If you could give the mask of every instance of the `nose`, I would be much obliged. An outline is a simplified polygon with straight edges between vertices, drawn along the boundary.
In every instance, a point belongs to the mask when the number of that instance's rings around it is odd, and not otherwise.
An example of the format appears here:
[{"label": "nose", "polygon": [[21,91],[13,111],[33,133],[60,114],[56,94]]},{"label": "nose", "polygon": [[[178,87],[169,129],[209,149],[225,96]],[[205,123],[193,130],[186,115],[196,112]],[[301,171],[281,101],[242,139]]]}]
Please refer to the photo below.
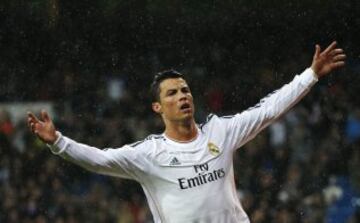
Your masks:
[{"label": "nose", "polygon": [[189,99],[188,98],[188,94],[184,92],[180,92],[180,99],[179,100],[181,101]]}]

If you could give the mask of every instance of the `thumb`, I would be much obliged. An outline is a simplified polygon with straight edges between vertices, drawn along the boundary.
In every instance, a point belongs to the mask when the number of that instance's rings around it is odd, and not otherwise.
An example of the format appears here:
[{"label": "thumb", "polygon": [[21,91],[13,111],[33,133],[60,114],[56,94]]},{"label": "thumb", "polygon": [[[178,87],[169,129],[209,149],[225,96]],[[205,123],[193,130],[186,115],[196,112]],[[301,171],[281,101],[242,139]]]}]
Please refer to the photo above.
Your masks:
[{"label": "thumb", "polygon": [[321,49],[319,45],[317,43],[315,47],[315,51],[314,58],[315,58],[319,57]]}]

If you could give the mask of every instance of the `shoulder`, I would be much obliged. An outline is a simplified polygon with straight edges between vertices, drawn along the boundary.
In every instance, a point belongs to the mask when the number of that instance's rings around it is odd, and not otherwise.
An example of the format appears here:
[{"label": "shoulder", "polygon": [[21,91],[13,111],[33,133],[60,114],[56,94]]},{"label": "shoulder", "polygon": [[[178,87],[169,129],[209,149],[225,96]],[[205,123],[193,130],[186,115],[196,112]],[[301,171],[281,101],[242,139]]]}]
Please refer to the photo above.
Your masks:
[{"label": "shoulder", "polygon": [[219,121],[221,122],[222,121],[231,119],[236,117],[238,114],[222,116],[219,116],[213,113],[210,113],[207,117],[205,121],[202,123],[198,125],[200,126],[204,126],[209,123]]},{"label": "shoulder", "polygon": [[236,115],[219,116],[213,113],[210,113],[207,117],[205,121],[204,122],[199,124],[199,128],[203,131],[203,130],[215,127],[215,128],[220,127],[223,125],[226,125],[226,122],[229,120],[233,119]]},{"label": "shoulder", "polygon": [[218,116],[218,115],[212,113],[208,115],[206,119],[203,123],[199,124],[199,127],[201,131],[206,132],[207,130],[216,131],[220,131],[221,129],[225,129],[230,126],[232,125],[232,123],[236,122],[240,119],[238,119],[239,115],[238,113],[233,115]]},{"label": "shoulder", "polygon": [[164,137],[161,135],[152,134],[143,139],[144,140],[137,141],[133,143],[124,145],[120,151],[117,151],[123,153],[127,153],[128,155],[142,159],[153,155],[159,146],[164,140]]},{"label": "shoulder", "polygon": [[211,121],[218,118],[219,117],[215,114],[211,113],[205,118],[207,119],[203,122],[199,124],[199,128],[202,130],[205,126],[208,126]]},{"label": "shoulder", "polygon": [[156,144],[156,141],[162,141],[164,140],[164,136],[160,134],[151,134],[144,139],[127,145],[125,145],[139,150],[144,148],[148,148],[154,145],[154,141]]}]

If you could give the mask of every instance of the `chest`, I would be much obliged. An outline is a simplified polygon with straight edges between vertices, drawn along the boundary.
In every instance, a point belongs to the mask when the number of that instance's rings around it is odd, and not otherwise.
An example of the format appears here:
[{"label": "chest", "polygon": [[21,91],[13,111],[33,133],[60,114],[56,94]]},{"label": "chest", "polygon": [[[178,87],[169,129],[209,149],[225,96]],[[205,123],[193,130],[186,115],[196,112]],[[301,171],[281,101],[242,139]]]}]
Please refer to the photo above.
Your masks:
[{"label": "chest", "polygon": [[161,150],[153,157],[150,174],[152,182],[158,185],[167,186],[174,186],[179,190],[186,190],[194,188],[201,188],[210,185],[221,183],[231,171],[232,165],[232,154],[218,142],[208,140],[191,148],[187,148],[169,147],[169,145],[163,145],[163,147],[157,147]]}]

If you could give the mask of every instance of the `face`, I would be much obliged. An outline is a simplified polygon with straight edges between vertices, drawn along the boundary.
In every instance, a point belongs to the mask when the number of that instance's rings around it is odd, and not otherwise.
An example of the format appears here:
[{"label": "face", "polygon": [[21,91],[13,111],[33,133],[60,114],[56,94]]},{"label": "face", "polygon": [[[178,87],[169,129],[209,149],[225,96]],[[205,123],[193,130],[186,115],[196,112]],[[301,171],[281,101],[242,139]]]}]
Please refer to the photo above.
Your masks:
[{"label": "face", "polygon": [[193,98],[189,87],[184,79],[180,78],[171,78],[165,80],[161,82],[159,87],[160,89],[160,102],[154,102],[152,105],[154,111],[162,115],[164,121],[181,121],[190,120],[193,118],[194,110]]}]

